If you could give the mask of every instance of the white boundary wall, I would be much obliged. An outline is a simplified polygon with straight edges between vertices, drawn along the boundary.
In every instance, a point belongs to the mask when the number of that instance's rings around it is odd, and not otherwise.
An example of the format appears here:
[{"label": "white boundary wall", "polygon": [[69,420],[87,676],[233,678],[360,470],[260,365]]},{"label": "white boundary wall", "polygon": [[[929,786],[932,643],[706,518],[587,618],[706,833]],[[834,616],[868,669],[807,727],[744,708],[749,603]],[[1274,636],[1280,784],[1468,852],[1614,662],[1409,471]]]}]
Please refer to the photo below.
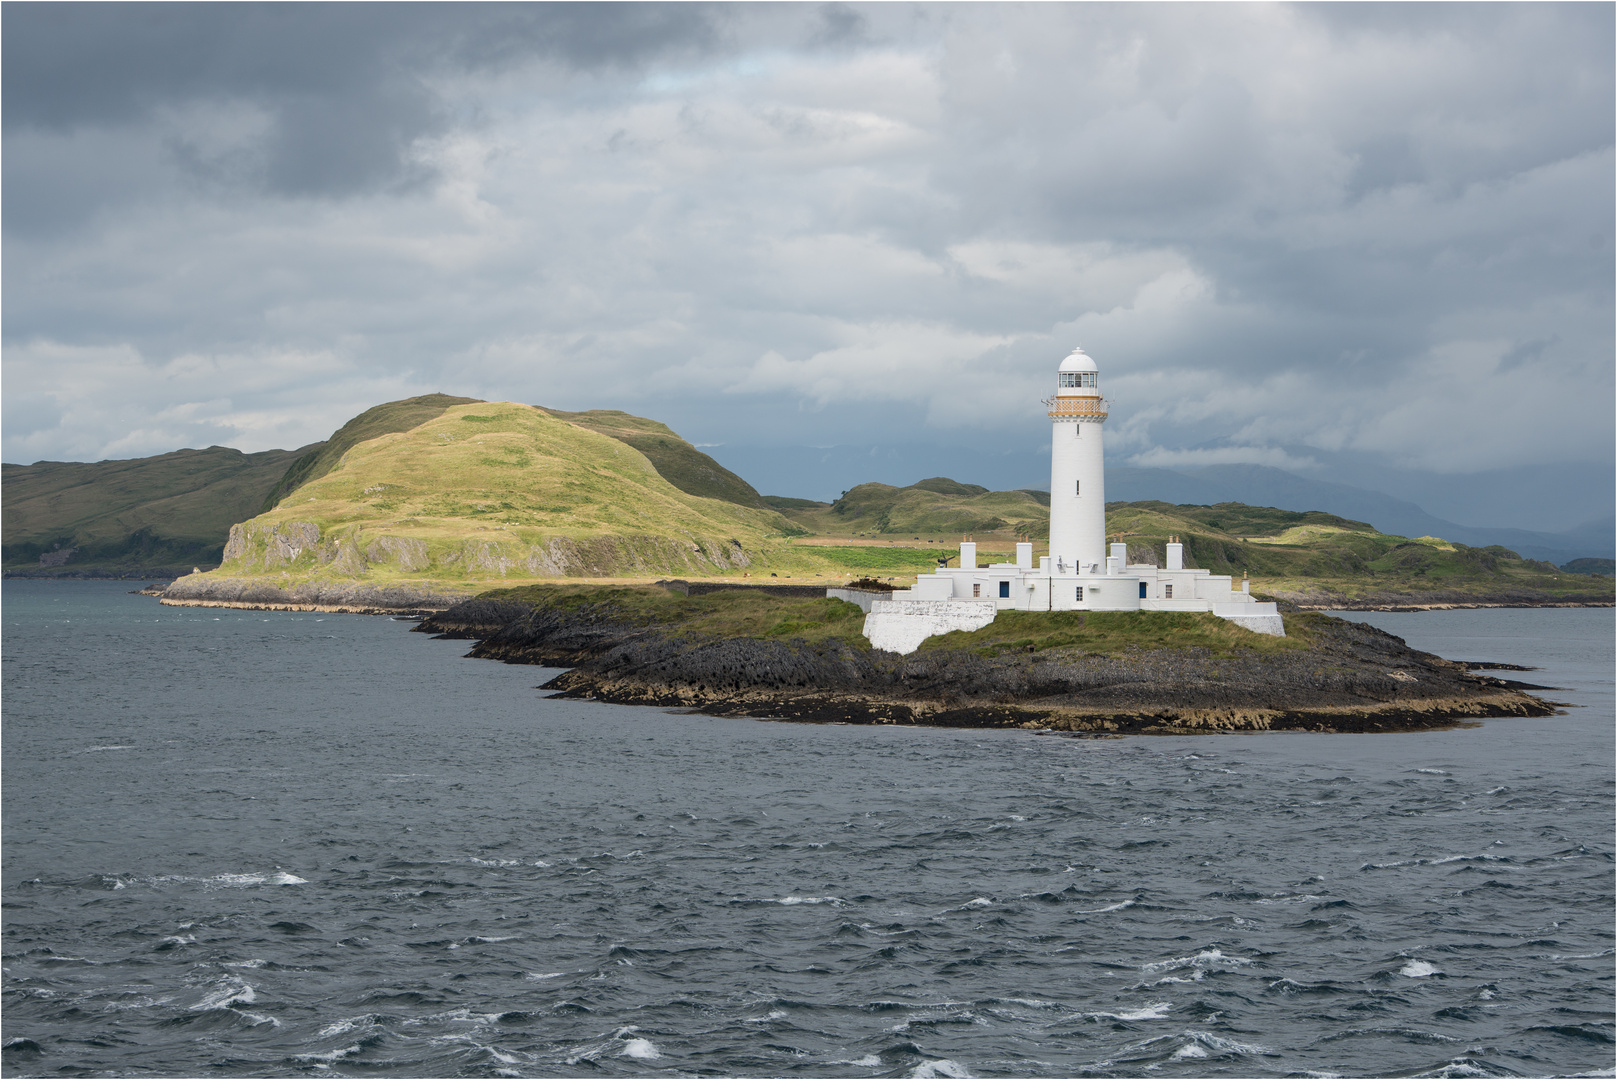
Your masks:
[{"label": "white boundary wall", "polygon": [[902,654],[913,653],[927,637],[958,630],[971,631],[990,625],[998,613],[993,600],[915,600],[874,601],[864,623],[864,634],[874,648]]}]

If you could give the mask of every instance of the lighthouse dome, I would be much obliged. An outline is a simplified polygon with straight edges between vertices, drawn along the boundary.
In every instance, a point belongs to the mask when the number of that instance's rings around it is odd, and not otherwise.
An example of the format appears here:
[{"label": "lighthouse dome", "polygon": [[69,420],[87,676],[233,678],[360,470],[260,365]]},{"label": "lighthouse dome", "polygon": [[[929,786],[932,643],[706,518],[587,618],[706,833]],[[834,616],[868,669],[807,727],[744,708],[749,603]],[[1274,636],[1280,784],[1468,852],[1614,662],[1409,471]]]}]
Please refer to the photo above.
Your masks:
[{"label": "lighthouse dome", "polygon": [[1062,373],[1081,372],[1098,372],[1098,368],[1093,359],[1084,352],[1081,347],[1075,347],[1071,353],[1063,360],[1058,370]]}]

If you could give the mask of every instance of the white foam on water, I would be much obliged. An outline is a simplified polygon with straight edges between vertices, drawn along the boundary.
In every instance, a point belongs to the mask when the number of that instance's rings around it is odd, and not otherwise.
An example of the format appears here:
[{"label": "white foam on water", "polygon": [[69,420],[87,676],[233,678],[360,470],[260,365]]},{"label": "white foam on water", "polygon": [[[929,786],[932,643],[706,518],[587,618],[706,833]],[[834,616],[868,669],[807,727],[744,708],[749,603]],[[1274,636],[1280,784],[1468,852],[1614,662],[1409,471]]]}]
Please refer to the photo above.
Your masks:
[{"label": "white foam on water", "polygon": [[805,897],[790,896],[777,899],[773,902],[783,905],[792,906],[806,904],[820,904],[824,903],[841,904],[845,903],[844,899],[832,896],[816,897]]},{"label": "white foam on water", "polygon": [[1421,1078],[1456,1078],[1491,1077],[1496,1075],[1475,1061],[1465,1058],[1456,1058],[1437,1069],[1412,1075]]},{"label": "white foam on water", "polygon": [[1206,973],[1205,969],[1193,969],[1189,977],[1167,976],[1148,983],[1139,984],[1143,987],[1157,986],[1168,984],[1190,984],[1202,980]]},{"label": "white foam on water", "polygon": [[1441,865],[1464,861],[1502,862],[1509,861],[1508,857],[1483,853],[1475,855],[1453,855],[1435,858],[1422,858],[1384,863],[1368,863],[1361,865],[1360,870],[1367,870],[1416,866]]},{"label": "white foam on water", "polygon": [[1222,965],[1244,966],[1253,963],[1249,959],[1226,956],[1218,949],[1214,948],[1192,955],[1141,965],[1141,970],[1147,974],[1169,971],[1188,966],[1200,968]]},{"label": "white foam on water", "polygon": [[164,937],[161,942],[173,946],[181,946],[196,943],[196,936],[189,934]]},{"label": "white foam on water", "polygon": [[293,1055],[290,1060],[326,1067],[344,1058],[362,1053],[362,1048],[358,1043],[335,1051],[319,1054],[314,1053]]},{"label": "white foam on water", "polygon": [[1272,1049],[1256,1044],[1248,1044],[1225,1038],[1206,1032],[1188,1030],[1183,1033],[1208,1049],[1221,1053],[1253,1054],[1258,1055],[1271,1055],[1275,1053]]},{"label": "white foam on water", "polygon": [[784,1018],[788,1014],[783,1010],[772,1010],[767,1015],[758,1017],[747,1018],[742,1022],[749,1023],[762,1023]]},{"label": "white foam on water", "polygon": [[266,1023],[278,1028],[283,1026],[282,1022],[276,1018],[250,1012],[241,1012],[241,1015],[251,1021],[251,1026],[260,1026]]},{"label": "white foam on water", "polygon": [[489,944],[520,939],[520,935],[494,936],[480,936],[474,935],[464,939],[466,944]]},{"label": "white foam on water", "polygon": [[192,1011],[205,1011],[218,1008],[228,1008],[240,1004],[250,1004],[256,1001],[256,993],[252,987],[234,976],[230,976],[226,980],[204,996],[200,1001],[190,1007]]},{"label": "white foam on water", "polygon": [[858,1059],[832,1061],[827,1064],[832,1065],[844,1065],[862,1068],[879,1068],[883,1063],[879,1056],[872,1054],[867,1054]]},{"label": "white foam on water", "polygon": [[1104,1012],[1084,1013],[1086,1017],[1094,1019],[1113,1019],[1125,1021],[1134,1021],[1160,1019],[1166,1018],[1167,1014],[1171,1009],[1171,1002],[1158,1002],[1138,1009],[1119,1012]]},{"label": "white foam on water", "polygon": [[1318,902],[1324,898],[1314,894],[1300,894],[1287,896],[1259,899],[1257,903],[1266,905],[1273,904],[1299,902]]},{"label": "white foam on water", "polygon": [[544,973],[534,972],[524,972],[524,978],[533,981],[540,981],[565,976],[565,972]]},{"label": "white foam on water", "polygon": [[1439,969],[1429,962],[1416,959],[1411,959],[1399,969],[1398,974],[1406,977],[1417,978],[1440,974]]},{"label": "white foam on water", "polygon": [[249,969],[263,968],[269,962],[261,958],[254,958],[243,961],[222,962],[222,966],[229,967]]},{"label": "white foam on water", "polygon": [[1444,776],[1450,775],[1447,771],[1433,768],[1417,768],[1415,772],[1424,774]]},{"label": "white foam on water", "polygon": [[1191,1042],[1182,1046],[1172,1054],[1171,1059],[1176,1060],[1181,1060],[1193,1058],[1208,1058],[1208,1052],[1197,1043]]},{"label": "white foam on water", "polygon": [[914,1067],[906,1076],[914,1078],[950,1078],[950,1080],[960,1080],[971,1076],[968,1070],[960,1064],[950,1059],[936,1059],[923,1062]]},{"label": "white foam on water", "polygon": [[1125,909],[1136,905],[1136,901],[1132,900],[1126,900],[1118,903],[1106,906],[1096,909],[1078,909],[1077,913],[1091,914],[1092,913],[1105,913]]},{"label": "white foam on water", "polygon": [[978,897],[960,906],[960,909],[982,908],[991,906],[993,902],[990,898],[984,897]]},{"label": "white foam on water", "polygon": [[482,859],[470,856],[469,861],[474,864],[484,866],[505,867],[521,865],[521,860],[513,859]]},{"label": "white foam on water", "polygon": [[624,1048],[618,1055],[643,1060],[654,1060],[662,1057],[661,1053],[654,1043],[647,1039],[637,1037],[624,1040]]},{"label": "white foam on water", "polygon": [[85,749],[80,753],[87,753],[130,750],[138,747],[132,745],[109,745],[105,746],[96,746]]},{"label": "white foam on water", "polygon": [[158,882],[198,883],[206,887],[231,888],[242,888],[269,885],[295,885],[308,883],[306,879],[293,874],[278,870],[270,873],[223,874],[203,877],[196,877],[184,875],[160,875],[151,880]]}]

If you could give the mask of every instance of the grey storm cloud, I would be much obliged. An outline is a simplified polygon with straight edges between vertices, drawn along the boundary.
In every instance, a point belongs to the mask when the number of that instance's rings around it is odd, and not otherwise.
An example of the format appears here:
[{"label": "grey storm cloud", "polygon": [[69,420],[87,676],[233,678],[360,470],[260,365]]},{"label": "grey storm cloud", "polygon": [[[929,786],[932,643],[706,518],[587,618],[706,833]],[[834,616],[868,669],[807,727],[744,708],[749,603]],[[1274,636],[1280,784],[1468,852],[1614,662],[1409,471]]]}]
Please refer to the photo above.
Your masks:
[{"label": "grey storm cloud", "polygon": [[1145,463],[1252,462],[1307,468],[1332,460],[1437,475],[1610,463],[1612,430],[1613,12],[1612,5],[874,5],[8,4],[3,18],[6,458],[127,456],[216,441],[251,449],[310,441],[375,401],[433,390],[655,414],[698,442],[782,447],[876,442],[1038,450],[1048,368],[1075,342],[1100,359],[1115,406],[1108,436],[1116,456]]}]

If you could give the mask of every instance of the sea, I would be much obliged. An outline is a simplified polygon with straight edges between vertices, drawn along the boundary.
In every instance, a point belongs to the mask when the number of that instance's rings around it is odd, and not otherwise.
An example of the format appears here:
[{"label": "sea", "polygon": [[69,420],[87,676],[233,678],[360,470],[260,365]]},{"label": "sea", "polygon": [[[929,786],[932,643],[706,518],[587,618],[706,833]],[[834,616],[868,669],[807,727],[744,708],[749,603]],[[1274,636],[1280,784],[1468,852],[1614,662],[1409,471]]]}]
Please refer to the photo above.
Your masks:
[{"label": "sea", "polygon": [[538,689],[555,671],[464,659],[469,642],[433,640],[394,618],[164,607],[118,582],[3,583],[3,1051],[5,1076],[1472,1077],[1614,1075],[1613,613],[1609,608],[1351,614],[1449,658],[1526,664],[1562,714],[1418,734],[1079,738],[1028,732],[792,724],[548,698]]}]

